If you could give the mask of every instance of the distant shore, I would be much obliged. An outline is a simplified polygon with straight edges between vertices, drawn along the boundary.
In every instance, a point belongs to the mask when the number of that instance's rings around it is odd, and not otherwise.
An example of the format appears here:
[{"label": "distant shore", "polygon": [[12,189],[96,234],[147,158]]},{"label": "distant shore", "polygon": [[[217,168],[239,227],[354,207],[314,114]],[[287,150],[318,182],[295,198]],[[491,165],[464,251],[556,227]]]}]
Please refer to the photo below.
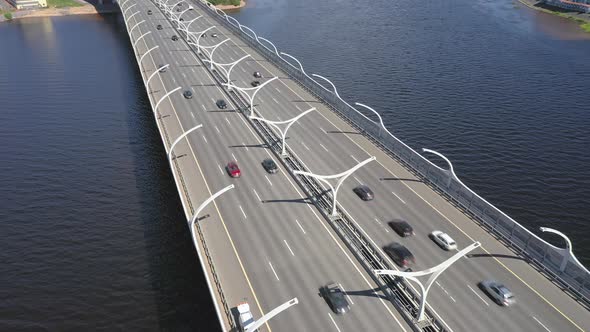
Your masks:
[{"label": "distant shore", "polygon": [[[0,12],[0,22],[5,21],[11,21],[4,17],[3,13],[10,13],[12,17],[12,20],[23,18],[42,17],[77,15],[87,15],[119,12],[119,8],[117,5],[109,4],[110,0],[105,0],[105,5],[95,5],[81,0],[79,6],[69,7],[63,7],[57,8],[53,7],[45,8],[23,10],[5,11]],[[216,7],[221,10],[233,10],[245,7],[246,3],[244,0],[240,0],[240,4],[238,6],[228,5],[217,5]]]},{"label": "distant shore", "polygon": [[590,14],[586,13],[581,13],[569,11],[566,11],[560,8],[553,7],[542,4],[538,1],[534,0],[517,0],[521,3],[532,9],[538,10],[544,12],[566,18],[576,21],[580,26],[583,30],[590,33]]}]

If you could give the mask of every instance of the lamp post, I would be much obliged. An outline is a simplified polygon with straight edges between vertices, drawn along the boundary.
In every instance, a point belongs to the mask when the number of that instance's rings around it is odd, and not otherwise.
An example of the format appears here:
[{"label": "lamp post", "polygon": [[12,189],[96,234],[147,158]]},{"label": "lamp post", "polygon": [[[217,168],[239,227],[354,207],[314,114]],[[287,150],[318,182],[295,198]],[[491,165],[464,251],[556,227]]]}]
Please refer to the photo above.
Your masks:
[{"label": "lamp post", "polygon": [[154,108],[154,115],[157,111],[158,107],[163,100],[170,95],[175,92],[181,89],[181,87],[178,87],[172,90],[167,93],[162,97],[160,99],[156,104],[156,106]]},{"label": "lamp post", "polygon": [[[209,57],[212,61],[214,53],[219,47],[220,46],[231,39],[227,38],[216,45],[212,47],[212,49]],[[210,62],[210,69],[213,70],[213,62]],[[202,48],[206,49],[209,47],[204,47]]]},{"label": "lamp post", "polygon": [[253,323],[253,324],[246,327],[245,332],[248,332],[255,331],[269,320],[280,313],[281,312],[299,303],[298,299],[297,298],[293,298],[272,310]]},{"label": "lamp post", "polygon": [[208,31],[216,27],[217,26],[212,26],[208,28],[198,33],[200,34],[198,35],[196,45],[198,49],[198,53],[201,54],[202,54],[201,50],[200,41],[201,37]]},{"label": "lamp post", "polygon": [[142,62],[145,57],[152,51],[160,47],[157,45],[151,48],[145,53],[141,56],[139,60],[139,61],[140,66]]},{"label": "lamp post", "polygon": [[[406,278],[413,281],[418,284],[421,292],[421,301],[418,315],[416,316],[418,323],[424,319],[424,314],[427,294],[437,277],[448,268],[456,261],[469,252],[481,245],[478,241],[463,249],[445,261],[432,268],[421,271],[413,272],[404,272],[396,270],[374,270],[374,273],[378,275],[391,275]],[[416,277],[430,275],[424,286]]]},{"label": "lamp post", "polygon": [[137,3],[133,3],[132,5],[127,8],[123,11],[123,16],[125,16],[128,10],[132,8],[137,5]]},{"label": "lamp post", "polygon": [[[372,156],[348,170],[344,172],[333,175],[319,175],[308,172],[301,171],[295,170],[294,174],[307,176],[315,178],[323,182],[329,186],[333,194],[333,207],[331,216],[333,217],[336,216],[337,194],[338,190],[346,178],[353,174],[357,170],[366,164],[376,159],[376,157]],[[337,183],[336,188],[327,180],[331,179],[335,179],[339,178]]]},{"label": "lamp post", "polygon": [[[228,89],[231,85],[231,87],[245,94],[249,99],[250,104],[249,106],[250,112],[250,116],[254,113],[253,104],[254,98],[257,93],[266,85],[275,80],[279,78],[275,76],[257,87],[249,88],[244,88],[238,87],[232,84],[228,81]],[[251,91],[254,90],[254,92],[251,97],[245,92],[247,91]]]},{"label": "lamp post", "polygon": [[140,11],[137,11],[135,12],[129,16],[126,20],[126,24],[128,24],[131,18],[140,13]]},{"label": "lamp post", "polygon": [[447,186],[450,186],[451,182],[453,179],[455,180],[463,186],[467,187],[462,183],[456,175],[454,171],[453,165],[450,160],[440,153],[436,151],[429,149],[423,148],[422,151],[428,153],[434,154],[442,159],[448,164],[449,168],[450,169],[446,170],[438,166],[439,165],[431,164],[433,165],[440,170],[448,175]]},{"label": "lamp post", "polygon": [[[217,67],[222,69],[222,70],[226,76],[226,85],[228,90],[231,91],[231,89],[232,85],[228,84],[230,83],[230,74],[232,70],[235,66],[236,65],[244,59],[251,56],[250,55],[249,53],[241,58],[231,63],[223,63],[225,64],[218,63],[211,59],[210,60],[204,59],[203,61],[209,62],[213,65],[217,66]],[[228,71],[225,68],[225,66],[230,66]]]},{"label": "lamp post", "polygon": [[151,34],[151,31],[147,31],[147,32],[143,34],[134,42],[133,46],[136,47],[138,42],[146,36],[146,35]]},{"label": "lamp post", "polygon": [[193,7],[189,5],[187,9],[186,9],[181,12],[180,13],[177,18],[177,22],[180,22],[180,19],[185,12],[191,9],[193,9]]},{"label": "lamp post", "polygon": [[158,68],[149,76],[147,81],[146,84],[148,87],[151,80],[154,76],[160,72],[160,70],[164,69],[168,67],[169,67],[169,63]]},{"label": "lamp post", "polygon": [[195,21],[203,17],[203,15],[201,15],[188,22],[185,28],[184,29],[184,30],[187,35],[187,37],[188,37],[190,25]]},{"label": "lamp post", "polygon": [[540,227],[541,231],[555,234],[563,238],[566,244],[566,248],[559,248],[554,246],[550,244],[552,246],[558,251],[562,252],[563,256],[562,261],[560,265],[560,272],[564,272],[567,266],[567,263],[571,260],[582,269],[587,273],[590,273],[588,269],[582,265],[574,254],[572,248],[572,244],[570,240],[566,235],[561,232],[551,228],[544,227]]},{"label": "lamp post", "polygon": [[131,38],[131,35],[134,29],[141,24],[145,22],[145,20],[143,20],[141,21],[136,23],[129,31],[129,34]]},{"label": "lamp post", "polygon": [[[286,143],[285,141],[287,132],[292,125],[299,119],[305,115],[317,109],[313,107],[308,110],[291,119],[283,121],[270,121],[263,118],[254,116],[250,116],[250,119],[261,121],[267,123],[277,129],[281,133],[282,141],[282,150],[281,155],[284,156],[286,155]],[[278,126],[282,124],[288,124],[283,132],[280,127]]]},{"label": "lamp post", "polygon": [[193,215],[191,219],[188,223],[192,238],[199,260],[201,267],[204,272],[210,295],[213,300],[214,305],[215,309],[219,322],[222,331],[225,331],[225,327],[223,322],[221,319],[221,311],[216,300],[215,294],[212,288],[206,266],[204,264],[203,256],[200,249],[196,235],[194,230],[196,221],[199,214],[208,204],[224,193],[234,188],[234,184],[232,184],[222,189],[210,197],[201,204]]},{"label": "lamp post", "polygon": [[171,159],[174,147],[185,137],[189,134],[197,129],[201,128],[204,125],[200,124],[196,126],[195,126],[182,134],[173,142],[169,150],[168,155],[168,159]]}]

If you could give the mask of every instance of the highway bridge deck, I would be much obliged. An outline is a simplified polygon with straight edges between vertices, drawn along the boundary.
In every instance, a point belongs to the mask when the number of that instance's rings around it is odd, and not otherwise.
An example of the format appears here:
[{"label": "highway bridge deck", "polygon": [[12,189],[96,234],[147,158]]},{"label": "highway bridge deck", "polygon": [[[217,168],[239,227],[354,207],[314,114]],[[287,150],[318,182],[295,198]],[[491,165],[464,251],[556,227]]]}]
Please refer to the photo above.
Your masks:
[{"label": "highway bridge deck", "polygon": [[[163,64],[171,65],[167,71],[153,76],[148,88],[152,108],[165,95],[177,87],[182,87],[161,102],[155,116],[167,150],[177,137],[199,124],[204,126],[192,132],[174,148],[173,163],[179,190],[188,220],[199,205],[217,191],[232,183],[236,187],[221,196],[204,210],[198,223],[207,247],[206,272],[213,278],[209,260],[214,266],[228,309],[245,300],[250,303],[256,318],[296,296],[300,303],[272,319],[264,329],[282,331],[358,331],[413,330],[394,306],[390,303],[283,166],[228,96],[226,89],[218,84],[207,67],[154,2],[143,0],[126,0],[122,9],[125,15],[138,59],[154,46],[159,46],[143,58],[139,68],[145,81]],[[231,39],[215,51],[215,62],[230,63],[247,54],[251,55],[232,70],[232,83],[241,87],[250,87],[255,71],[262,73],[261,84],[275,76],[280,77],[261,89],[255,99],[256,111],[269,120],[287,120],[312,107],[318,110],[302,117],[289,131],[287,142],[289,149],[306,168],[317,174],[335,174],[350,168],[371,156],[378,158],[360,169],[344,183],[338,194],[339,205],[353,220],[375,247],[381,248],[394,241],[407,245],[416,258],[415,271],[435,266],[454,253],[441,250],[427,235],[434,230],[447,231],[457,242],[460,249],[478,240],[483,245],[444,272],[430,291],[428,304],[449,331],[590,331],[590,316],[587,309],[575,301],[408,170],[388,155],[230,31],[213,20],[210,12],[193,3],[194,9],[182,14],[185,22],[204,15],[191,24],[190,30],[196,32],[215,26],[201,42],[207,47],[227,38]],[[338,316],[333,314],[318,293],[318,288],[330,281],[340,282],[353,308],[347,315]],[[500,280],[516,293],[517,304],[509,308],[498,306],[477,287],[478,282],[489,278]],[[407,220],[414,228],[416,235],[402,239],[390,229],[387,222],[395,219]],[[359,184],[367,184],[375,193],[375,201],[361,202],[351,190]],[[281,168],[277,174],[267,174],[260,164],[264,158],[274,158]],[[242,171],[241,178],[231,179],[224,167],[231,160],[237,161]],[[212,280],[214,291],[226,329],[231,325],[223,311],[223,304]],[[227,100],[228,109],[220,109],[215,105],[218,99]],[[192,99],[182,98],[185,90],[193,91]],[[174,35],[181,37],[177,42],[170,39]]]}]

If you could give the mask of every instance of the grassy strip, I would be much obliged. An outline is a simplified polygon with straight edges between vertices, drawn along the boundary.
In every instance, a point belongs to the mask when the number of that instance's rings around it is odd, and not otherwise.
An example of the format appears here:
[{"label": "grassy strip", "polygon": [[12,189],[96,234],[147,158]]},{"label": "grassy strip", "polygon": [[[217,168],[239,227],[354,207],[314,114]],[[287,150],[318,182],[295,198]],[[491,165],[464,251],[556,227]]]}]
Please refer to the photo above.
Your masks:
[{"label": "grassy strip", "polygon": [[590,33],[590,23],[584,23],[579,26],[585,31]]},{"label": "grassy strip", "polygon": [[12,13],[10,12],[6,12],[2,15],[6,18],[5,19],[10,21],[11,19],[12,21],[13,16],[12,18]]},{"label": "grassy strip", "polygon": [[72,0],[47,0],[47,3],[48,7],[62,8],[67,7],[75,7],[82,6],[82,4]]},{"label": "grassy strip", "polygon": [[237,6],[240,4],[240,0],[207,0],[214,5],[232,5]]}]

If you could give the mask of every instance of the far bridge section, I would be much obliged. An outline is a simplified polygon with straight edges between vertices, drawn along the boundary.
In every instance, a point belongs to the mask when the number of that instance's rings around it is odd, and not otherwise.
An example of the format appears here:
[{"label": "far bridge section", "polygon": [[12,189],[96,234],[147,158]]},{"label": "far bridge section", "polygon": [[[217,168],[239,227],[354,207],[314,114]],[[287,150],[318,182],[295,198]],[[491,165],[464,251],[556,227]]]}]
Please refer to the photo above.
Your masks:
[{"label": "far bridge section", "polygon": [[[229,330],[239,326],[238,304],[247,301],[255,319],[285,310],[263,326],[277,330],[390,330],[455,331],[538,330],[563,331],[588,330],[588,271],[578,262],[569,247],[561,250],[535,235],[469,189],[457,178],[450,162],[437,151],[423,150],[448,162],[449,169],[441,169],[392,135],[382,122],[379,113],[358,102],[353,106],[339,97],[336,87],[325,77],[307,73],[295,57],[277,50],[274,44],[205,2],[125,0],[119,2],[185,211],[222,328]],[[456,240],[460,250],[478,242],[481,246],[451,265],[425,292],[413,281],[376,272],[385,270],[401,274],[384,249],[393,241],[402,243],[417,257],[412,274],[439,265],[454,254],[439,249],[428,236],[433,230],[444,230]],[[494,305],[493,298],[478,288],[482,280],[493,278],[507,285],[516,296],[517,304],[507,310]],[[339,283],[352,309],[340,317],[331,312],[319,289],[333,280]],[[414,227],[415,235],[404,239],[391,232],[387,221],[405,219]],[[351,190],[360,184],[367,185],[375,192],[375,201],[361,202]],[[244,175],[230,180],[225,167],[228,161],[237,161]],[[260,164],[263,159],[279,160],[278,174],[266,173]],[[422,298],[428,300],[423,317],[419,313]],[[220,100],[228,101],[228,108],[220,108]]]}]

